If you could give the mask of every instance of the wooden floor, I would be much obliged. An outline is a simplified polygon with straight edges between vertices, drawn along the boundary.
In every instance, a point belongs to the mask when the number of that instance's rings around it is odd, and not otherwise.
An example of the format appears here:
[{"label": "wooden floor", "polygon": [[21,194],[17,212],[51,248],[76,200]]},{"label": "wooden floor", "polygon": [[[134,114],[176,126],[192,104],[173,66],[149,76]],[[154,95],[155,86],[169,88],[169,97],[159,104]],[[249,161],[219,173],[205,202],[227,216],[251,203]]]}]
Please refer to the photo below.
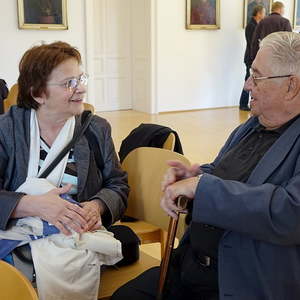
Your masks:
[{"label": "wooden floor", "polygon": [[[98,115],[108,120],[112,127],[112,134],[116,150],[118,152],[122,141],[132,130],[142,123],[153,123],[167,126],[178,132],[183,147],[184,155],[192,162],[201,164],[211,162],[215,157],[226,140],[231,131],[240,124],[249,118],[250,114],[247,112],[241,111],[237,108],[228,108],[204,110],[185,112],[154,114],[152,115],[130,110],[126,111],[104,112],[97,113]],[[144,252],[156,258],[160,258],[160,244],[148,244],[141,247]]]}]

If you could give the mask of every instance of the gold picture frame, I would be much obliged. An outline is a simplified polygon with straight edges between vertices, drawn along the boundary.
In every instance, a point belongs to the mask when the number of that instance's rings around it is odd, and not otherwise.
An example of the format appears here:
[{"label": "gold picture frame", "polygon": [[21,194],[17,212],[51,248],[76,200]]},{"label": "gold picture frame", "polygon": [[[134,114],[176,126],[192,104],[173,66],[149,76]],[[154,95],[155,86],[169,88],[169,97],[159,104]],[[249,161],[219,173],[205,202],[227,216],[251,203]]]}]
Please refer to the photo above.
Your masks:
[{"label": "gold picture frame", "polygon": [[244,0],[244,13],[243,24],[243,28],[245,28],[251,19],[253,10],[256,5],[262,5],[265,7],[266,11],[266,15],[267,15],[271,12],[271,8],[273,0]]},{"label": "gold picture frame", "polygon": [[213,30],[220,29],[220,0],[186,0],[186,29],[193,30]]},{"label": "gold picture frame", "polygon": [[22,29],[52,30],[64,30],[68,29],[67,16],[67,0],[18,0],[18,12],[19,28]]}]

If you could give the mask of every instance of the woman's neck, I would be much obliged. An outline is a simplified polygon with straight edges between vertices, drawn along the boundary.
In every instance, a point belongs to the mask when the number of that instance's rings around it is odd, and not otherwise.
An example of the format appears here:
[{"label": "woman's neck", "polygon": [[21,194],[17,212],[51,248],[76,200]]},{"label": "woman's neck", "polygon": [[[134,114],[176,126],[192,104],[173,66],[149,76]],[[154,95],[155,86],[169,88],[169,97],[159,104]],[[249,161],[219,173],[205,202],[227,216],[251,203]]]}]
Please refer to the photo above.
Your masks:
[{"label": "woman's neck", "polygon": [[45,114],[42,110],[39,110],[35,113],[37,114],[37,118],[40,131],[40,135],[45,141],[49,146],[51,146],[55,140],[60,131],[63,127],[68,118],[55,115],[55,116],[50,113]]}]

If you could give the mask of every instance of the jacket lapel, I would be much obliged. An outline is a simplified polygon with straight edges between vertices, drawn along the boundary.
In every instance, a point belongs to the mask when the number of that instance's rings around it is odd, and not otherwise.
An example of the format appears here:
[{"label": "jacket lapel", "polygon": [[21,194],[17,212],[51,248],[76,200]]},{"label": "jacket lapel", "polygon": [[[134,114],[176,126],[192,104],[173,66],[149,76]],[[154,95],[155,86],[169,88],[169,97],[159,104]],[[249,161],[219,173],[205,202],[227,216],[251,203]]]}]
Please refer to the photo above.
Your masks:
[{"label": "jacket lapel", "polygon": [[264,183],[267,179],[272,173],[281,163],[283,161],[295,142],[298,137],[300,133],[300,117],[294,121],[290,126],[272,146],[258,163],[248,179],[247,183],[258,185]]},{"label": "jacket lapel", "polygon": [[[81,194],[85,186],[88,174],[89,167],[90,161],[90,154],[89,145],[85,135],[83,135],[74,146],[74,156],[75,158],[78,177],[78,192],[77,194],[79,199],[80,192]],[[81,125],[80,118],[78,118],[77,120],[76,118],[75,132],[76,132],[80,129]]]},{"label": "jacket lapel", "polygon": [[9,128],[14,131],[15,139],[14,154],[16,158],[17,162],[15,169],[15,183],[14,185],[15,189],[21,185],[25,181],[27,177],[29,156],[30,142],[30,110],[26,110],[19,108],[15,108],[10,110],[9,114],[15,114],[11,117],[15,120],[14,123],[13,128]]}]

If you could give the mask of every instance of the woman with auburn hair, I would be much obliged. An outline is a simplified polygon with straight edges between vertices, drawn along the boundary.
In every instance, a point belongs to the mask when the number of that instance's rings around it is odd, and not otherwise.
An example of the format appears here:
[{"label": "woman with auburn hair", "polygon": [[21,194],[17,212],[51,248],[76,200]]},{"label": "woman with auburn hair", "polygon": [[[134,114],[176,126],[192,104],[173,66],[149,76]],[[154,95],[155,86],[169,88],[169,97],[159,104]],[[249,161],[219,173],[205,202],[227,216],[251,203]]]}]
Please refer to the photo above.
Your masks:
[{"label": "woman with auburn hair", "polygon": [[[109,238],[113,239],[105,230],[99,231],[103,225],[108,226],[120,218],[126,208],[128,192],[127,175],[120,167],[111,136],[111,128],[107,121],[97,116],[88,116],[90,122],[85,132],[81,132],[84,122],[83,105],[88,77],[81,69],[81,55],[77,49],[64,42],[54,42],[33,47],[25,52],[20,62],[18,83],[19,91],[16,106],[11,107],[7,113],[0,118],[0,200],[1,205],[0,220],[0,242],[17,239],[11,237],[13,229],[20,230],[20,220],[29,220],[32,232],[27,234],[38,239],[30,243],[36,275],[39,294],[42,299],[60,299],[62,293],[65,299],[90,299],[96,299],[98,289],[101,263],[113,263],[120,258],[120,245],[112,239],[112,245],[116,247],[113,253],[101,252],[101,259],[94,246],[101,245],[101,234],[104,234],[105,241]],[[79,132],[81,133],[72,147],[45,178],[39,178],[51,163]],[[1,258],[12,263],[17,267],[19,258],[13,254],[0,252]],[[57,234],[45,233],[45,224]],[[85,245],[96,238],[97,242],[92,248]],[[39,224],[42,224],[42,232],[38,235]],[[7,247],[15,248],[8,242]]]}]

